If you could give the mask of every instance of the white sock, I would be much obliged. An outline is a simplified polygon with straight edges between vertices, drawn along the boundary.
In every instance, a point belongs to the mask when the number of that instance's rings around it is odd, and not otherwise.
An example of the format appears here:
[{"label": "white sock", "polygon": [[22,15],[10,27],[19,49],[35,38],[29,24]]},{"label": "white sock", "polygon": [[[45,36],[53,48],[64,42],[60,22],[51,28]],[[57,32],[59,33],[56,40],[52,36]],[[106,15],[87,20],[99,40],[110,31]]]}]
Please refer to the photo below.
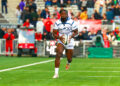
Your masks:
[{"label": "white sock", "polygon": [[55,74],[57,74],[58,76],[59,68],[55,68]]},{"label": "white sock", "polygon": [[68,62],[66,63],[70,65],[70,63]]}]

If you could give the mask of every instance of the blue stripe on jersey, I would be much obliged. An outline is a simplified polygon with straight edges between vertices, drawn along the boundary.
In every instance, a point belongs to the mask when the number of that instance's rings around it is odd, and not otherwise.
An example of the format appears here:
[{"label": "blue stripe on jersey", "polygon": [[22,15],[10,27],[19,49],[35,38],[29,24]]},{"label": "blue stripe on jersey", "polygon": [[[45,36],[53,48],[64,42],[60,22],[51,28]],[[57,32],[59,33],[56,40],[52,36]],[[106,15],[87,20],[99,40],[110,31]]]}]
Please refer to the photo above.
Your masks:
[{"label": "blue stripe on jersey", "polygon": [[72,25],[69,23],[64,23],[67,24]]},{"label": "blue stripe on jersey", "polygon": [[77,28],[77,26],[76,26],[72,28]]},{"label": "blue stripe on jersey", "polygon": [[59,25],[55,22],[55,23],[57,26]]},{"label": "blue stripe on jersey", "polygon": [[59,24],[58,25],[55,21],[55,23],[58,27],[61,23]]},{"label": "blue stripe on jersey", "polygon": [[74,23],[74,21],[73,21],[71,25],[75,24]]}]

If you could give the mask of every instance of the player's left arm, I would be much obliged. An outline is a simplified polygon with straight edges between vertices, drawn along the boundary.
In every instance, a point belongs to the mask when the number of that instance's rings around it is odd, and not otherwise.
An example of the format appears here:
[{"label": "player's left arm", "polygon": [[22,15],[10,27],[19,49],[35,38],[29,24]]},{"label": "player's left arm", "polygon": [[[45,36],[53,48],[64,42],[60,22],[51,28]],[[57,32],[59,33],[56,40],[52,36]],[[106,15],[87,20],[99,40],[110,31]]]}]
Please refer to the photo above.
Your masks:
[{"label": "player's left arm", "polygon": [[77,36],[78,34],[78,26],[76,22],[74,21],[72,25],[72,36],[69,38],[73,38]]},{"label": "player's left arm", "polygon": [[73,30],[71,38],[73,38],[77,36],[78,34],[78,29],[74,29],[76,30]]}]

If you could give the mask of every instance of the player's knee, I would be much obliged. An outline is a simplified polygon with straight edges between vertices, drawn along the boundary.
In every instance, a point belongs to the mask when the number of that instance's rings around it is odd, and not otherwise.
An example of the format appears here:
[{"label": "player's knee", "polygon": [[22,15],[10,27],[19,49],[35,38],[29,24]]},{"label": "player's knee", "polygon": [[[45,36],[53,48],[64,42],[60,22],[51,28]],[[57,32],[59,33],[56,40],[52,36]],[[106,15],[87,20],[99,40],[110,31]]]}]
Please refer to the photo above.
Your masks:
[{"label": "player's knee", "polygon": [[57,48],[57,56],[60,57],[62,56],[63,51],[62,50],[58,50]]},{"label": "player's knee", "polygon": [[60,58],[58,57],[56,57],[55,61],[58,62],[60,61]]},{"label": "player's knee", "polygon": [[59,56],[57,57],[59,57],[63,56],[62,55],[61,51],[60,53],[59,51],[57,55]]},{"label": "player's knee", "polygon": [[71,63],[72,61],[72,59],[68,59],[68,62]]}]

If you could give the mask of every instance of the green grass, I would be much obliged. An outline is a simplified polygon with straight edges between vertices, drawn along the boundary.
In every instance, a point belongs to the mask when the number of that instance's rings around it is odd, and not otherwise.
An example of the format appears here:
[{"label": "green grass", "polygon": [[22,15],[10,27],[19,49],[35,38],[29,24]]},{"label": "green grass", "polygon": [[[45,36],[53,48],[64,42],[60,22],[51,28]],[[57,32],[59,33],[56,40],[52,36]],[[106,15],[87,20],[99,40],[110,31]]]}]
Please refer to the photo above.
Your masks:
[{"label": "green grass", "polygon": [[[0,86],[120,86],[120,59],[88,59],[73,58],[73,62],[71,64],[70,70],[66,71],[65,68],[66,63],[66,59],[65,58],[61,60],[60,71],[59,75],[61,76],[57,79],[52,79],[52,77],[54,74],[54,62],[52,62],[41,64],[36,65],[19,69],[8,71],[0,72]],[[44,57],[38,58],[34,58],[30,57],[25,58],[25,57],[20,58],[12,57],[14,58],[8,57],[0,57],[0,70],[19,66],[29,64],[54,59],[52,58],[42,58]]]}]

